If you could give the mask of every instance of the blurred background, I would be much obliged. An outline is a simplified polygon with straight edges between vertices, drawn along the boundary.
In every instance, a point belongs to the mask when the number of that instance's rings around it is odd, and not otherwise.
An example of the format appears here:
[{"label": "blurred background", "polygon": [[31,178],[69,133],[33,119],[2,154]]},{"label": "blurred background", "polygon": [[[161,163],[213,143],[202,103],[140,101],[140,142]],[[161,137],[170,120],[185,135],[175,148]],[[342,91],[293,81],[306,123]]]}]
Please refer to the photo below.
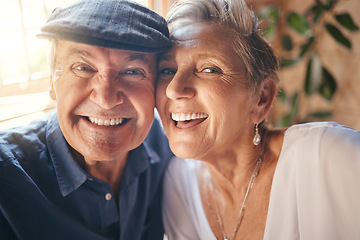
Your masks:
[{"label": "blurred background", "polygon": [[[275,126],[281,127],[308,121],[335,121],[353,128],[360,130],[360,32],[359,28],[360,24],[360,0],[247,0],[248,4],[260,19],[264,37],[269,41],[280,61],[280,85],[279,94],[268,118],[268,122]],[[56,104],[48,98],[49,80],[49,71],[47,58],[48,50],[47,41],[36,38],[36,34],[54,8],[58,6],[67,6],[76,0],[1,0],[0,6],[0,130],[15,126],[28,124],[32,120],[54,110]],[[136,0],[140,3],[153,9],[164,16],[175,0]]]}]

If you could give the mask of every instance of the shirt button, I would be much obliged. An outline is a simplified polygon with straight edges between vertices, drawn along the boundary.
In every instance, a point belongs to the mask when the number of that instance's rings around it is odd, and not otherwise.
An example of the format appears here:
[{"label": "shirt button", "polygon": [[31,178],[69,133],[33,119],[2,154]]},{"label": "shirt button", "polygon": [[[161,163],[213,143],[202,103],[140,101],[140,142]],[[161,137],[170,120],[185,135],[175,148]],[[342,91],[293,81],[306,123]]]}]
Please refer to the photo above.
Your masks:
[{"label": "shirt button", "polygon": [[107,200],[110,200],[112,197],[113,196],[109,193],[108,192],[105,196],[106,201]]}]

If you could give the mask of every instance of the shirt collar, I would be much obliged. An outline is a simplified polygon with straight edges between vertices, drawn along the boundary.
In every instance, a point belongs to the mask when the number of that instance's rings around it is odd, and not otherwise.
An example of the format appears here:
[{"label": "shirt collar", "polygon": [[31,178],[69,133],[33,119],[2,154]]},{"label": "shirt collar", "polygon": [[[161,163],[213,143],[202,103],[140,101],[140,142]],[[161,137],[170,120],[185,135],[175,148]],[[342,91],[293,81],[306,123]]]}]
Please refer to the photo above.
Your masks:
[{"label": "shirt collar", "polygon": [[47,123],[46,139],[49,151],[54,167],[59,186],[62,196],[65,196],[75,190],[80,186],[87,180],[89,176],[77,163],[71,154],[69,146],[66,141],[61,131],[56,113],[49,120],[48,125]]},{"label": "shirt collar", "polygon": [[120,189],[122,189],[126,186],[131,184],[138,176],[153,164],[160,162],[160,158],[158,154],[144,141],[140,146],[133,150],[129,152],[127,162],[124,169],[120,187]]},{"label": "shirt collar", "polygon": [[[73,157],[70,151],[70,148],[63,135],[60,128],[57,116],[55,113],[49,120],[47,126],[46,137],[50,155],[54,168],[62,196],[66,196],[78,188],[91,176],[79,166]],[[151,165],[159,162],[160,158],[156,152],[144,141],[140,146],[130,152],[124,170],[120,187],[122,188],[134,181],[137,177]]]}]

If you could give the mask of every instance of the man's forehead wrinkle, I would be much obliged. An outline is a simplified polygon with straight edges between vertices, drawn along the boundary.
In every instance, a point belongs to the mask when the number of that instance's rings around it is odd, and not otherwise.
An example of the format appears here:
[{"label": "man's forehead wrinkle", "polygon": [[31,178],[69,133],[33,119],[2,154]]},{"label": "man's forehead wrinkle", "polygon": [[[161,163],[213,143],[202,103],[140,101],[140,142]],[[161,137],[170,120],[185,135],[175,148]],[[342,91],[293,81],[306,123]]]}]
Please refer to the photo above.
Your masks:
[{"label": "man's forehead wrinkle", "polygon": [[138,53],[134,53],[136,54],[132,54],[127,57],[126,60],[130,62],[133,61],[140,60],[144,62],[149,63],[150,61],[146,55],[144,54]]},{"label": "man's forehead wrinkle", "polygon": [[78,55],[82,57],[93,57],[92,53],[90,51],[80,48],[77,46],[70,46],[66,52],[66,56],[68,57],[72,57],[73,56]]},{"label": "man's forehead wrinkle", "polygon": [[[85,49],[78,46],[70,46],[66,52],[66,56],[69,57],[75,56],[77,55],[84,58],[95,58],[95,56],[91,51],[91,49]],[[125,57],[125,60],[129,62],[140,60],[146,63],[149,63],[150,61],[146,54],[140,53],[121,53],[120,51],[119,56],[123,55],[122,54],[127,55],[129,55]],[[109,54],[111,49],[107,49],[106,48],[107,52],[103,51],[102,53],[105,54]]]},{"label": "man's forehead wrinkle", "polygon": [[159,59],[160,63],[162,61],[169,61],[170,60],[172,55],[168,53],[164,53],[160,55],[159,54]]}]

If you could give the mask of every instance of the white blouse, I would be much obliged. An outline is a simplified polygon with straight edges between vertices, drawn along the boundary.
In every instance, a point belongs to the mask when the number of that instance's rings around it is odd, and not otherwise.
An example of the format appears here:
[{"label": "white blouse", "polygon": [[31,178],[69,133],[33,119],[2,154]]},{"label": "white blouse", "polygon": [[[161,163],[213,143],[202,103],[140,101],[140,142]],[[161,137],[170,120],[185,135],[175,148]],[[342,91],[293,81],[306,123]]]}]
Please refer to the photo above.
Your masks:
[{"label": "white blouse", "polygon": [[[328,123],[311,123],[292,126],[285,132],[285,136],[273,179],[264,236],[264,240],[336,240],[360,240],[360,132],[338,124]],[[164,179],[163,218],[165,230],[169,240],[216,240],[207,220],[202,204],[197,179],[197,172],[200,165],[199,161],[188,159],[184,160],[174,157],[170,163]]]}]

